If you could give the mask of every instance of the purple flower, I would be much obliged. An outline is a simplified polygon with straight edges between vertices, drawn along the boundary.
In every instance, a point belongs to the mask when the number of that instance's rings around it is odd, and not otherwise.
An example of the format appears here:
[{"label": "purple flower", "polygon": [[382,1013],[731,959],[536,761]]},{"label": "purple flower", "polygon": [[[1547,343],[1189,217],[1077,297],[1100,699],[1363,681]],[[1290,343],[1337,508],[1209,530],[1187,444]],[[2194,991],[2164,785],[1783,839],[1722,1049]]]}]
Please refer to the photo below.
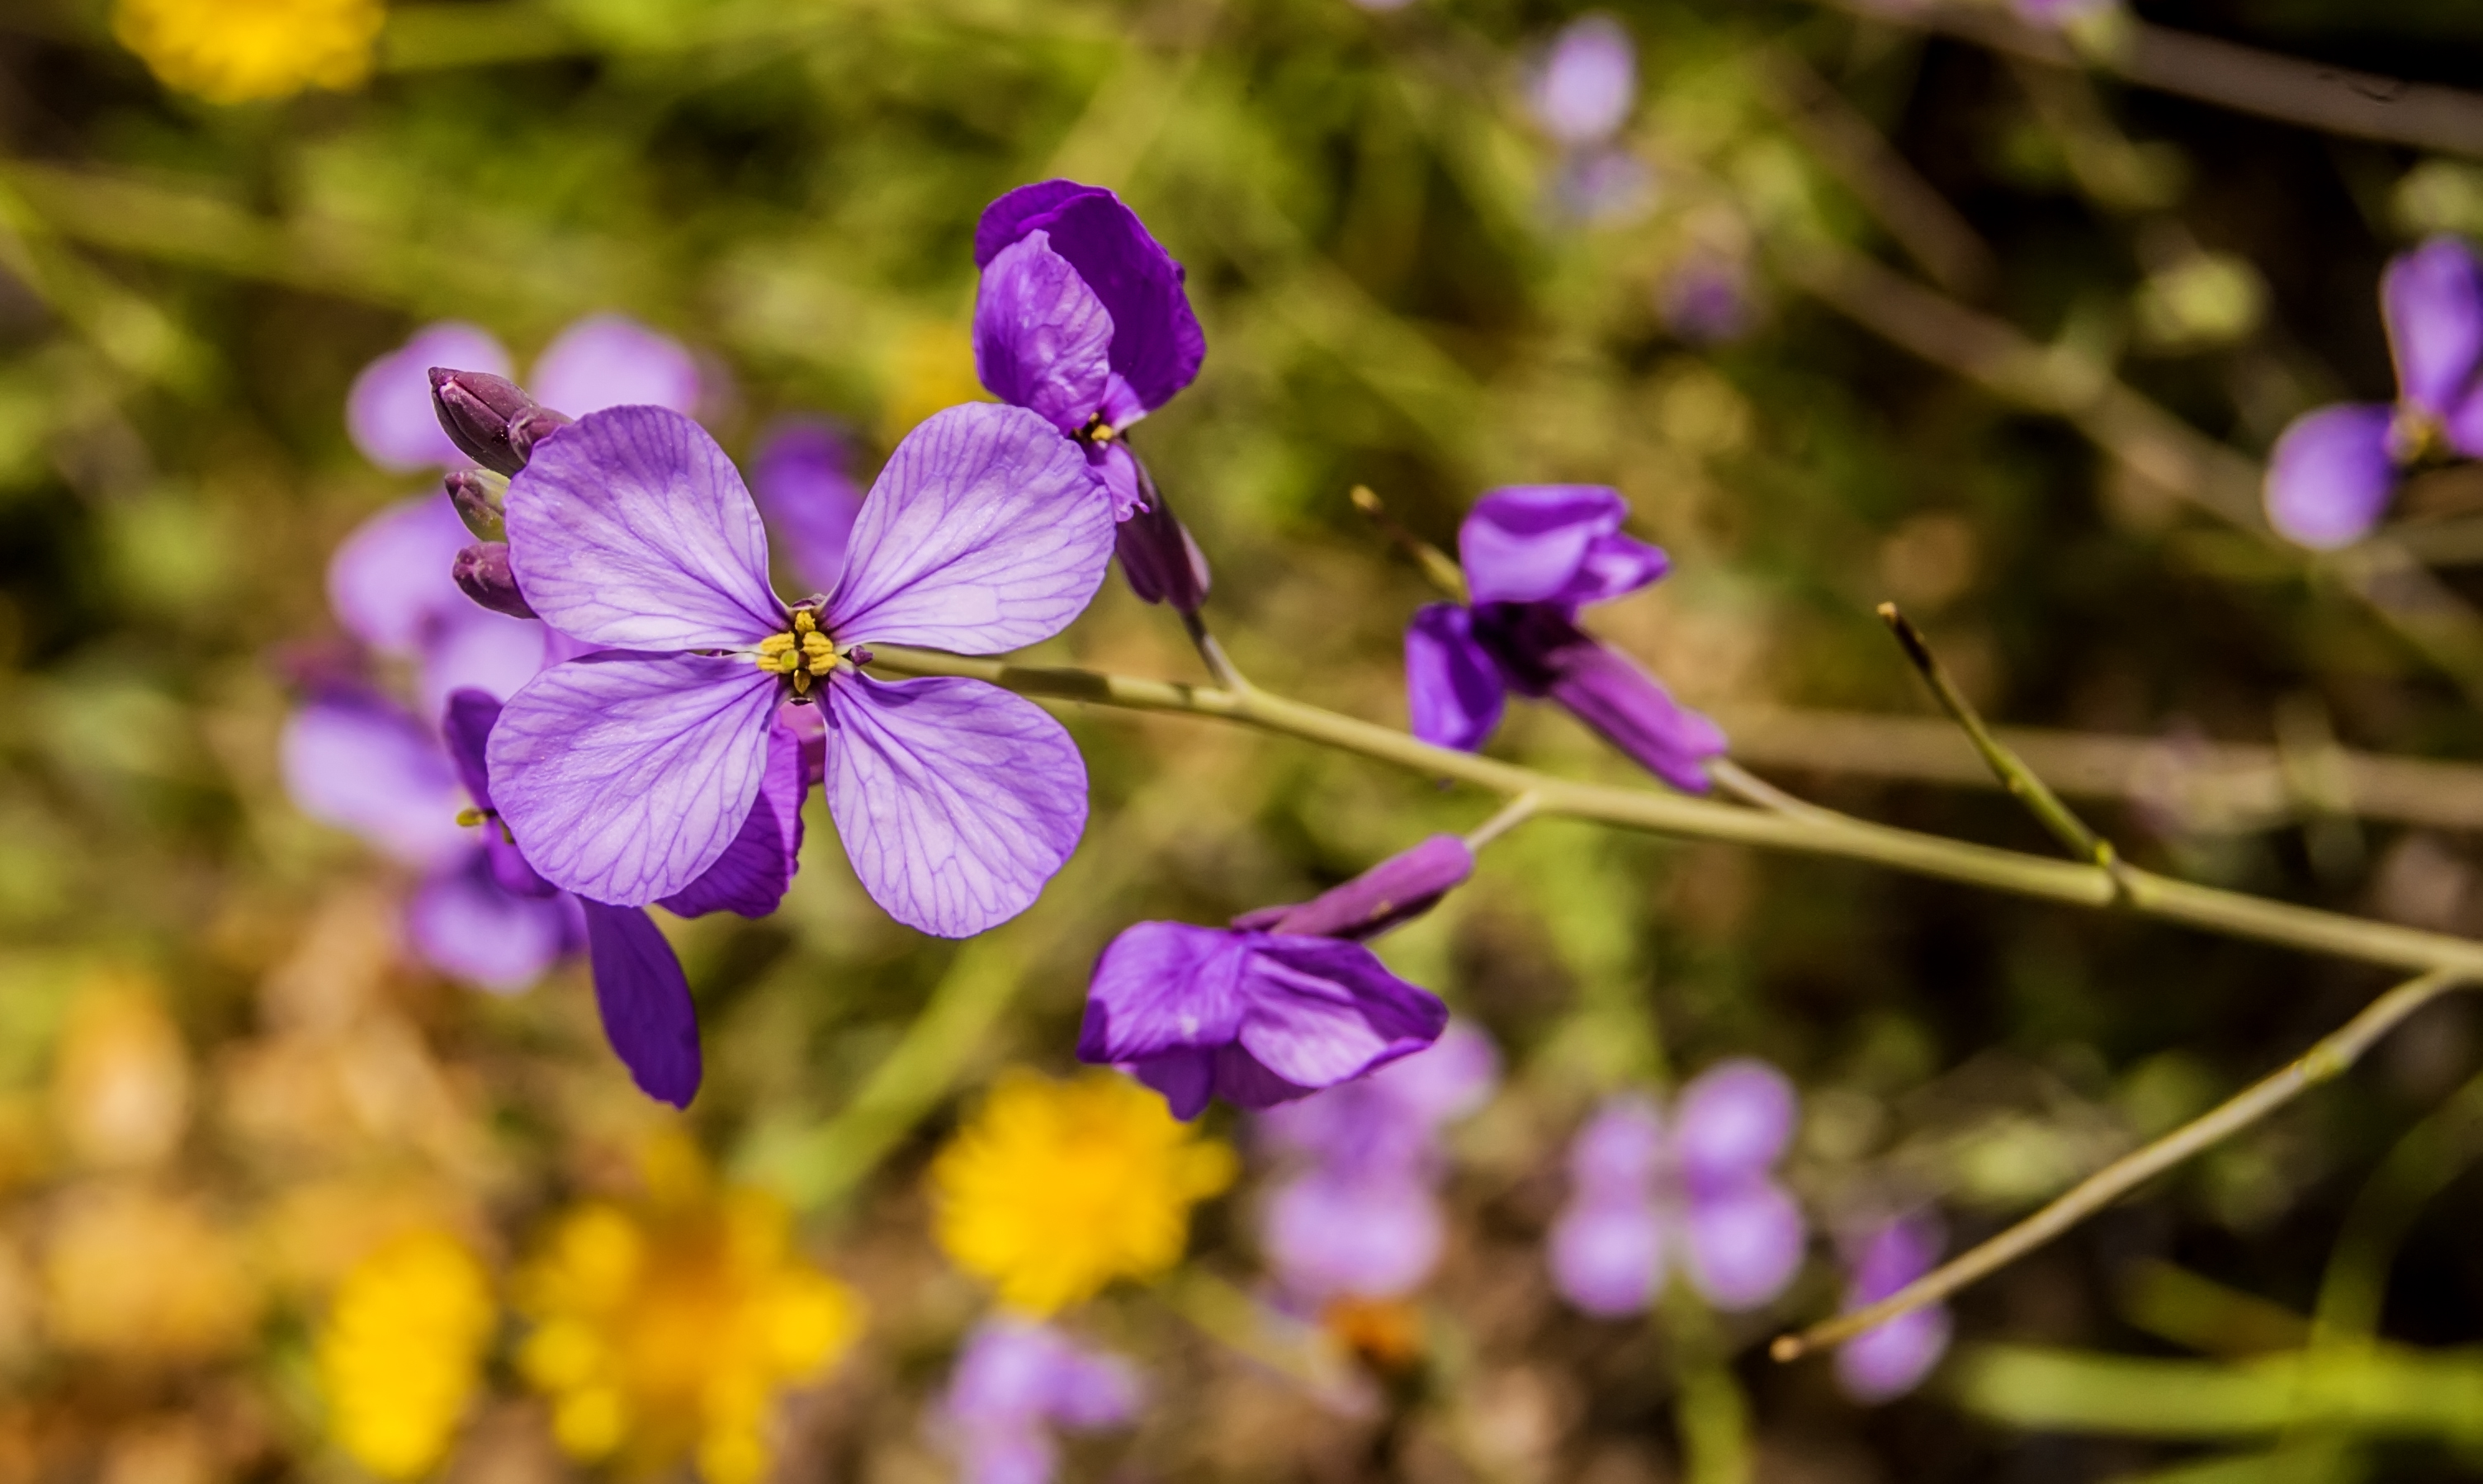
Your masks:
[{"label": "purple flower", "polygon": [[848,472],[851,454],[841,429],[822,418],[785,418],[776,423],[761,439],[752,462],[752,492],[774,543],[781,549],[797,585],[822,596],[833,589],[841,575],[848,543],[864,498]]},{"label": "purple flower", "polygon": [[966,1484],[1047,1484],[1058,1462],[1051,1432],[1055,1428],[1086,1431],[1126,1425],[1135,1418],[1141,1395],[1137,1375],[1125,1361],[1082,1347],[1052,1325],[1007,1316],[988,1318],[970,1335],[935,1414],[934,1441],[958,1457]]},{"label": "purple flower", "polygon": [[1747,263],[1739,256],[1701,252],[1685,259],[1665,276],[1656,291],[1657,311],[1673,334],[1691,345],[1705,346],[1734,342],[1749,334],[1757,317]]},{"label": "purple flower", "polygon": [[2306,412],[2283,431],[2272,452],[2263,494],[2268,517],[2279,533],[2304,546],[2324,551],[2351,544],[2377,523],[2406,470],[2449,456],[2483,457],[2483,267],[2463,241],[2443,235],[2392,259],[2383,277],[2380,296],[2399,385],[2395,405],[2337,404]]},{"label": "purple flower", "polygon": [[500,698],[514,694],[553,656],[544,625],[478,608],[461,592],[452,574],[457,559],[471,540],[446,494],[437,492],[393,504],[365,520],[335,549],[327,571],[327,588],[332,610],[348,632],[382,655],[415,661],[417,708],[421,715],[440,716],[451,692],[471,686]]},{"label": "purple flower", "polygon": [[[1836,1354],[1838,1382],[1850,1396],[1868,1405],[1885,1402],[1915,1389],[1944,1354],[1952,1334],[1952,1320],[1946,1306],[1935,1304],[1909,1311],[1848,1341]],[[1846,1302],[1849,1309],[1863,1307],[1893,1294],[1933,1269],[1944,1241],[1937,1217],[1925,1210],[1888,1222],[1851,1245],[1852,1274]]]},{"label": "purple flower", "polygon": [[1261,1235],[1269,1263],[1287,1296],[1314,1306],[1338,1298],[1393,1299],[1410,1293],[1431,1274],[1444,1245],[1445,1222],[1435,1191],[1443,1172],[1439,1131],[1486,1102],[1498,1079],[1498,1056],[1487,1037],[1462,1022],[1450,1025],[1434,1044],[1364,1078],[1263,1113],[1255,1123],[1271,1148],[1304,1160],[1304,1167],[1274,1193],[1265,1209]]},{"label": "purple flower", "polygon": [[1718,1064],[1683,1088],[1669,1138],[1657,1104],[1643,1097],[1625,1096],[1609,1100],[1578,1133],[1570,1151],[1571,1195],[1550,1234],[1549,1258],[1556,1287],[1576,1307],[1593,1315],[1615,1317],[1643,1312],[1658,1298],[1674,1250],[1680,1248],[1692,1285],[1719,1309],[1754,1309],[1779,1294],[1801,1266],[1805,1228],[1799,1207],[1771,1173],[1793,1132],[1798,1101],[1790,1083],[1762,1061],[1741,1059]]},{"label": "purple flower", "polygon": [[513,697],[489,743],[491,785],[509,827],[546,879],[587,899],[632,907],[673,896],[708,871],[745,827],[760,797],[776,710],[787,702],[823,706],[825,789],[840,836],[867,891],[897,919],[937,936],[968,937],[1023,911],[1075,847],[1085,819],[1085,770],[1065,729],[1033,703],[980,682],[942,676],[889,683],[863,675],[853,651],[868,642],[924,645],[980,655],[1050,638],[1079,613],[1101,582],[1112,519],[1073,449],[1031,412],[979,403],[936,413],[899,444],[861,508],[844,571],[823,603],[787,606],[767,585],[768,546],[759,513],[734,465],[696,422],[661,408],[627,407],[591,413],[539,444],[505,499],[512,563],[528,600],[548,625],[599,652],[547,669]]},{"label": "purple flower", "polygon": [[2012,9],[2020,20],[2045,29],[2062,30],[2114,9],[2119,0],[2012,0]]},{"label": "purple flower", "polygon": [[1660,579],[1669,567],[1665,552],[1620,533],[1627,507],[1615,490],[1589,486],[1527,486],[1494,490],[1481,499],[1460,527],[1459,543],[1471,602],[1431,604],[1418,611],[1406,633],[1405,659],[1412,730],[1426,741],[1469,752],[1480,747],[1498,724],[1508,690],[1553,700],[1668,782],[1692,793],[1708,787],[1702,761],[1724,751],[1724,736],[1708,718],[1676,702],[1659,680],[1576,626],[1580,607],[1620,596]]},{"label": "purple flower", "polygon": [[[621,406],[655,406],[689,415],[698,409],[704,390],[696,359],[679,342],[618,313],[586,316],[569,326],[539,356],[526,384],[538,402],[574,417]],[[474,369],[453,359],[436,359],[429,364]]]},{"label": "purple flower", "polygon": [[1396,977],[1358,941],[1423,911],[1472,873],[1473,857],[1461,838],[1438,835],[1307,903],[1247,913],[1229,930],[1153,920],[1127,928],[1104,950],[1092,978],[1078,1053],[1084,1062],[1121,1066],[1164,1096],[1177,1118],[1193,1119],[1217,1095],[1242,1107],[1263,1108],[1361,1076],[1432,1044],[1447,1021],[1447,1009],[1433,994]]},{"label": "purple flower", "polygon": [[975,262],[982,272],[974,325],[977,369],[984,385],[1004,402],[1035,411],[1080,447],[1123,526],[1116,537],[1126,574],[1140,597],[1193,612],[1206,596],[1206,565],[1125,442],[1129,428],[1194,380],[1204,356],[1204,336],[1183,290],[1184,271],[1127,206],[1108,190],[1056,179],[1011,191],[986,208],[975,234]]},{"label": "purple flower", "polygon": [[1601,144],[1614,136],[1626,119],[1637,94],[1635,45],[1626,28],[1612,15],[1596,13],[1577,17],[1559,32],[1529,83],[1528,103],[1541,128],[1563,146],[1579,147]]},{"label": "purple flower", "polygon": [[346,415],[348,430],[358,449],[376,465],[396,472],[465,466],[468,462],[441,431],[433,411],[426,372],[434,365],[454,365],[499,375],[509,374],[510,358],[498,341],[477,326],[455,321],[427,325],[400,348],[374,360],[359,374],[348,394]]}]

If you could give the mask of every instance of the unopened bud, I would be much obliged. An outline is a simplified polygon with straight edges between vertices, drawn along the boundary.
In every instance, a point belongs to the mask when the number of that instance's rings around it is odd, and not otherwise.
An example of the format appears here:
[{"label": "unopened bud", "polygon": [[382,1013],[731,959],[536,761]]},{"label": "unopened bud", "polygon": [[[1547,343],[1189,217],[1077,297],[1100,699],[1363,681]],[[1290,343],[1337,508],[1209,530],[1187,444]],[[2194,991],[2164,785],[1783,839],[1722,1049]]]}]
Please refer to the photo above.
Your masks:
[{"label": "unopened bud", "polygon": [[1445,835],[1432,836],[1305,903],[1258,909],[1233,919],[1235,927],[1291,935],[1319,936],[1359,940],[1375,936],[1428,911],[1450,890],[1467,881],[1474,868],[1474,853],[1461,836]]},{"label": "unopened bud", "polygon": [[1210,572],[1203,554],[1161,495],[1150,487],[1148,506],[1118,524],[1114,547],[1131,589],[1144,601],[1164,603],[1185,614],[1195,613],[1203,603],[1210,587]]},{"label": "unopened bud", "polygon": [[483,542],[467,546],[459,552],[452,565],[452,577],[461,591],[482,607],[514,617],[532,620],[538,617],[522,596],[512,569],[508,544],[500,542]]},{"label": "unopened bud", "polygon": [[506,540],[503,511],[507,478],[488,471],[468,469],[453,471],[444,477],[443,485],[462,521],[472,535],[485,542],[500,542]]},{"label": "unopened bud", "polygon": [[433,367],[429,371],[435,410],[443,430],[461,451],[485,468],[508,477],[523,468],[533,446],[570,419],[539,406],[510,380],[486,373]]}]

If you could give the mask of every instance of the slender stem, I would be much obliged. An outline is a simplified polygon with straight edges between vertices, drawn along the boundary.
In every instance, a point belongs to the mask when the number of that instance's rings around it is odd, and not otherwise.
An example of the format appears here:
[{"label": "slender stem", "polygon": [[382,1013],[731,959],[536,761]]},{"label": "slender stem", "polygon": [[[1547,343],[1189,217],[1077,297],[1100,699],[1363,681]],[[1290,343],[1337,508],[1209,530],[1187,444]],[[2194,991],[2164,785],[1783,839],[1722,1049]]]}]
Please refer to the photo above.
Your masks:
[{"label": "slender stem", "polygon": [[1201,615],[1195,612],[1183,612],[1180,616],[1186,632],[1214,678],[1224,689],[1238,693],[1246,693],[1252,688],[1207,626]]},{"label": "slender stem", "polygon": [[1882,603],[1877,611],[1942,706],[1959,725],[2006,790],[2022,802],[2073,856],[2113,870],[2117,858],[2114,848],[2087,826],[2014,752],[1995,736],[1929,647],[1928,641],[1893,603]]},{"label": "slender stem", "polygon": [[1468,600],[1463,571],[1456,561],[1402,525],[1391,516],[1378,496],[1368,486],[1356,485],[1348,494],[1354,506],[1417,565],[1428,580],[1453,600],[1462,603]]},{"label": "slender stem", "polygon": [[2468,974],[2442,968],[2397,986],[2291,1063],[2195,1121],[2112,1163],[2027,1219],[1946,1263],[1885,1299],[1774,1341],[1770,1354],[1781,1362],[1846,1341],[1901,1314],[1938,1301],[2042,1246],[2146,1181],[2268,1116],[2308,1089],[2336,1077],[2391,1028],[2439,995],[2473,982]]},{"label": "slender stem", "polygon": [[1838,820],[1843,817],[1786,792],[1749,772],[1728,756],[1709,759],[1707,770],[1710,779],[1721,791],[1746,804],[1796,817],[1810,817],[1825,821]]},{"label": "slender stem", "polygon": [[1486,845],[1514,829],[1535,813],[1540,805],[1539,796],[1530,792],[1517,795],[1486,821],[1465,835],[1464,840],[1470,852],[1479,852]]}]

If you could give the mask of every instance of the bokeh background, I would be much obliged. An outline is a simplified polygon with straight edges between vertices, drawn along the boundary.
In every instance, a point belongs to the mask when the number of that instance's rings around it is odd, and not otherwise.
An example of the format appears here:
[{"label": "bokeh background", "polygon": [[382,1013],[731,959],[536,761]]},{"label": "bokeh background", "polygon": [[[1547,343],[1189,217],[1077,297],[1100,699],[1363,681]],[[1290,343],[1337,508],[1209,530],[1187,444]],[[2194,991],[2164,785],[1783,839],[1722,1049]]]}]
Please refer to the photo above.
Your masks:
[{"label": "bokeh background", "polygon": [[[972,225],[994,195],[1055,174],[1113,186],[1185,264],[1210,349],[1201,380],[1135,437],[1215,567],[1210,621],[1261,684],[1401,724],[1400,631],[1429,590],[1346,494],[1358,482],[1432,542],[1494,483],[1612,483],[1676,574],[1595,621],[1731,732],[1746,766],[1819,802],[1909,826],[2040,851],[2045,842],[1936,720],[1871,606],[1903,601],[1971,693],[2132,857],[2197,879],[2457,931],[2481,926],[2483,623],[2467,596],[2483,485],[2453,470],[2416,482],[2382,543],[2317,564],[2253,528],[2257,459],[2303,408],[2390,391],[2373,285],[2386,257],[2427,233],[2483,228],[2483,129],[2409,144],[2322,124],[2319,101],[2400,94],[2294,66],[2264,116],[2129,82],[2127,57],[2169,31],[2250,47],[2189,60],[2202,88],[2280,56],[2451,86],[2483,72],[2483,16],[2424,0],[2002,6],[1643,0],[1608,9],[1635,44],[1633,102],[1607,138],[1562,141],[1529,93],[1567,8],[1489,0],[140,0],[0,4],[0,1477],[122,1484],[404,1476],[495,1484],[586,1476],[909,1480],[955,1476],[936,1398],[990,1295],[935,1243],[923,1171],[1003,1068],[1068,1075],[1088,965],[1119,927],[1296,899],[1490,806],[1361,761],[1199,722],[1067,712],[1095,782],[1085,845],[1025,918],[963,945],[899,929],[861,895],[819,811],[800,878],[777,917],[672,924],[707,1026],[708,1085],[684,1116],[644,1100],[601,1046],[581,967],[496,996],[426,971],[402,947],[407,874],[287,798],[276,742],[307,660],[339,645],[321,574],[342,536],[425,481],[373,467],[346,436],[345,391],[362,366],[441,317],[486,326],[524,359],[583,313],[630,314],[698,358],[704,420],[738,454],[780,413],[826,414],[851,431],[859,478],[922,415],[971,395]],[[1119,1480],[2030,1480],[2464,1477],[2483,1448],[2481,1061],[2470,1007],[2435,1006],[2350,1076],[1962,1297],[1947,1363],[1911,1395],[1866,1407],[1820,1362],[1773,1365],[1764,1340],[1839,1302],[1838,1232],[1872,1211],[1936,1209],[1958,1248],[2299,1052],[2383,986],[2371,970],[1831,864],[1539,823],[1491,848],[1476,883],[1382,950],[1498,1046],[1499,1091],[1443,1135],[1447,1253],[1417,1291],[1348,1312],[1283,1312],[1262,1258],[1267,1142],[1220,1108],[1205,1133],[1240,1151],[1239,1182],[1197,1207],[1179,1269],[1108,1290],[1060,1322],[1143,1378],[1136,1419],[1070,1442],[1062,1476]],[[1677,1281],[1651,1318],[1593,1320],[1561,1302],[1544,1271],[1567,1138],[1600,1096],[1760,1056],[1801,1087],[1803,1124],[1783,1170],[1818,1232],[1804,1276],[1760,1312],[1709,1315]],[[583,1462],[538,1348],[617,1222],[623,1247],[689,1231],[670,1351],[753,1393],[752,1458],[637,1397],[627,1448]],[[1114,584],[1047,657],[1158,676],[1197,673],[1177,625]],[[1563,717],[1524,710],[1494,747],[1565,775],[1628,779],[1627,766]],[[349,1314],[447,1359],[370,1373],[335,1358]],[[2377,1333],[2332,1343],[2315,1386],[2291,1368],[2323,1304]],[[352,1429],[360,1403],[441,1441],[393,1454]],[[745,1312],[811,1315],[800,1335],[755,1338]]]}]

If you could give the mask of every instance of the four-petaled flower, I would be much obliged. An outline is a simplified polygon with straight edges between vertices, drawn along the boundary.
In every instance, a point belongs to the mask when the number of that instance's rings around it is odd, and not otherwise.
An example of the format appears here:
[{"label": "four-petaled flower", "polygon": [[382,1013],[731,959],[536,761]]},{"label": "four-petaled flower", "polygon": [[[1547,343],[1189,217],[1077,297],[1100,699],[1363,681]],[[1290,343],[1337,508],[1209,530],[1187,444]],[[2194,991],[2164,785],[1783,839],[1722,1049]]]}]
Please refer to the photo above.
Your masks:
[{"label": "four-petaled flower", "polygon": [[1459,530],[1459,548],[1470,602],[1428,604],[1408,626],[1404,648],[1412,729],[1425,741],[1467,751],[1480,747],[1498,724],[1508,690],[1553,700],[1673,786],[1697,793],[1707,787],[1703,760],[1723,752],[1724,737],[1710,719],[1678,703],[1659,680],[1576,625],[1580,607],[1622,596],[1661,578],[1669,568],[1665,552],[1620,533],[1627,507],[1616,490],[1594,486],[1524,486],[1490,490],[1471,511]]},{"label": "four-petaled flower", "polygon": [[915,644],[983,655],[1033,644],[1061,630],[1094,594],[1109,555],[1112,522],[1079,455],[1038,417],[1017,409],[975,404],[935,414],[900,443],[861,507],[838,585],[823,600],[788,606],[769,589],[767,543],[759,513],[733,464],[695,421],[664,410],[633,406],[589,414],[538,445],[505,498],[511,563],[528,602],[551,627],[599,651],[547,670],[512,698],[491,738],[488,765],[501,816],[545,878],[590,900],[634,907],[681,892],[724,855],[759,800],[773,716],[787,701],[820,706],[828,808],[863,886],[896,919],[941,937],[974,935],[1024,910],[1077,844],[1086,814],[1084,765],[1063,728],[1032,703],[981,682],[944,676],[885,683],[860,671],[866,643]]},{"label": "four-petaled flower", "polygon": [[964,1484],[1044,1484],[1055,1473],[1058,1449],[1052,1429],[1089,1431],[1127,1425],[1135,1416],[1141,1392],[1137,1374],[1125,1361],[1081,1345],[1054,1325],[1003,1313],[978,1323],[960,1351],[948,1388],[931,1416],[934,1442],[958,1459]]}]

